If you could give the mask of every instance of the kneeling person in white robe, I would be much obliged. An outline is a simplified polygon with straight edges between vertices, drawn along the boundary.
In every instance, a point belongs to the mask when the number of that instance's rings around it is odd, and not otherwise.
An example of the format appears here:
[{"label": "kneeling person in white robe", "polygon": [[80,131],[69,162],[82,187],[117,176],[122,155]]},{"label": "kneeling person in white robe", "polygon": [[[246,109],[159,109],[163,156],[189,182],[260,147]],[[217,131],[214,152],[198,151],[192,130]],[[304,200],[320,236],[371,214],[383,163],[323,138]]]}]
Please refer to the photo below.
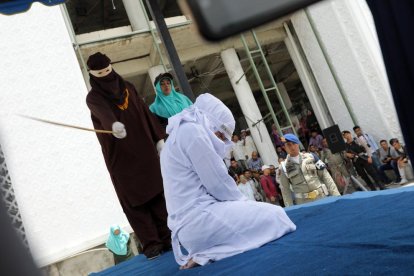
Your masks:
[{"label": "kneeling person in white robe", "polygon": [[[294,231],[296,227],[281,207],[265,203],[250,201],[240,192],[222,160],[231,144],[231,136],[235,127],[235,122],[231,112],[221,101],[209,94],[201,94],[193,106],[170,118],[167,130],[169,137],[161,153],[161,168],[168,214],[168,225],[172,233],[172,244],[176,261],[183,268],[190,268],[196,265],[204,265],[212,261],[217,261],[259,247],[288,233]],[[180,244],[186,249],[188,254],[184,255],[181,250]]]}]

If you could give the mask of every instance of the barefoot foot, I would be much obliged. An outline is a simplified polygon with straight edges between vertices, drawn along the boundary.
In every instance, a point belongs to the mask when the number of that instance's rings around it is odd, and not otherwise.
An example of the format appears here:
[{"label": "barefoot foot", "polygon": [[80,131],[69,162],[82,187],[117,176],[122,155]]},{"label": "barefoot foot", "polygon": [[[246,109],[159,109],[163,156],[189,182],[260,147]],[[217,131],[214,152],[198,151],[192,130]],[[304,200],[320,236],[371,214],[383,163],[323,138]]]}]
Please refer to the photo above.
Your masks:
[{"label": "barefoot foot", "polygon": [[180,267],[180,270],[188,269],[193,268],[200,265],[198,265],[198,264],[191,259],[190,259],[187,264],[184,265]]}]

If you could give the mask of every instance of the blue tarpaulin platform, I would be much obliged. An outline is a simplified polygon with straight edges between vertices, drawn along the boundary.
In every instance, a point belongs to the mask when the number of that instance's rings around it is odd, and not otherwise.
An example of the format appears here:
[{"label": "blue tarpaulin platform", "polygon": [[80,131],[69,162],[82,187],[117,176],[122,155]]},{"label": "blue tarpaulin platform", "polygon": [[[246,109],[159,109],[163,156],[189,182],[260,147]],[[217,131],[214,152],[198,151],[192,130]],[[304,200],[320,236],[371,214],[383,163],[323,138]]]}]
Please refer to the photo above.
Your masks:
[{"label": "blue tarpaulin platform", "polygon": [[34,2],[38,2],[43,4],[49,6],[60,4],[66,2],[66,0],[12,0],[6,1],[8,0],[3,0],[1,1],[0,2],[0,14],[12,15],[12,14],[24,12],[28,10]]},{"label": "blue tarpaulin platform", "polygon": [[231,274],[238,275],[414,275],[414,187],[406,187],[397,189],[373,192],[359,192],[338,198],[328,198],[310,204],[295,206],[286,209],[289,216],[297,226],[296,231],[266,245],[260,248],[213,263],[185,271],[180,271],[172,252],[168,252],[157,259],[149,261],[142,255],[98,273],[93,273],[94,276],[121,275],[227,275]]}]

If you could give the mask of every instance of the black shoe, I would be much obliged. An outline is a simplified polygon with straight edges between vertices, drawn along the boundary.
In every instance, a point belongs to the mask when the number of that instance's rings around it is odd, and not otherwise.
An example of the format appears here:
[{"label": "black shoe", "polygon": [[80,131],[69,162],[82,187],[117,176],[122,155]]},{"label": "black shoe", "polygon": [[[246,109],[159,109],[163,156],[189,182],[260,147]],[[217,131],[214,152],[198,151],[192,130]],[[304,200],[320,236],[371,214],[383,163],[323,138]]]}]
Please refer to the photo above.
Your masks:
[{"label": "black shoe", "polygon": [[148,261],[149,260],[153,260],[161,256],[161,254],[159,253],[156,255],[151,256],[153,255],[149,256],[147,256]]},{"label": "black shoe", "polygon": [[158,258],[161,254],[161,250],[157,248],[155,248],[151,250],[147,250],[147,252],[143,254],[147,257],[148,260],[152,260]]},{"label": "black shoe", "polygon": [[170,244],[166,245],[164,245],[163,248],[163,253],[166,252],[173,250],[172,249],[172,245]]}]

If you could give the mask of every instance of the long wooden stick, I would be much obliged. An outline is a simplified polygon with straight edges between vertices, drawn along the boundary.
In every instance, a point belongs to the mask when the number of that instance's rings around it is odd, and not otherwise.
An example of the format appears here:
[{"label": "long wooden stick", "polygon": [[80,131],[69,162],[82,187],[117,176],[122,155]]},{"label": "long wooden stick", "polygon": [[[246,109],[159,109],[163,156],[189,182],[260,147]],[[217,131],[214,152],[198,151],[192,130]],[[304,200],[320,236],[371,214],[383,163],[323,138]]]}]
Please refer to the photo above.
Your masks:
[{"label": "long wooden stick", "polygon": [[65,127],[77,129],[94,132],[97,133],[112,134],[115,132],[107,130],[102,130],[87,128],[77,126],[66,124],[61,123],[48,120],[46,120],[29,116],[19,114],[19,116],[32,120],[41,122],[54,125]]}]

